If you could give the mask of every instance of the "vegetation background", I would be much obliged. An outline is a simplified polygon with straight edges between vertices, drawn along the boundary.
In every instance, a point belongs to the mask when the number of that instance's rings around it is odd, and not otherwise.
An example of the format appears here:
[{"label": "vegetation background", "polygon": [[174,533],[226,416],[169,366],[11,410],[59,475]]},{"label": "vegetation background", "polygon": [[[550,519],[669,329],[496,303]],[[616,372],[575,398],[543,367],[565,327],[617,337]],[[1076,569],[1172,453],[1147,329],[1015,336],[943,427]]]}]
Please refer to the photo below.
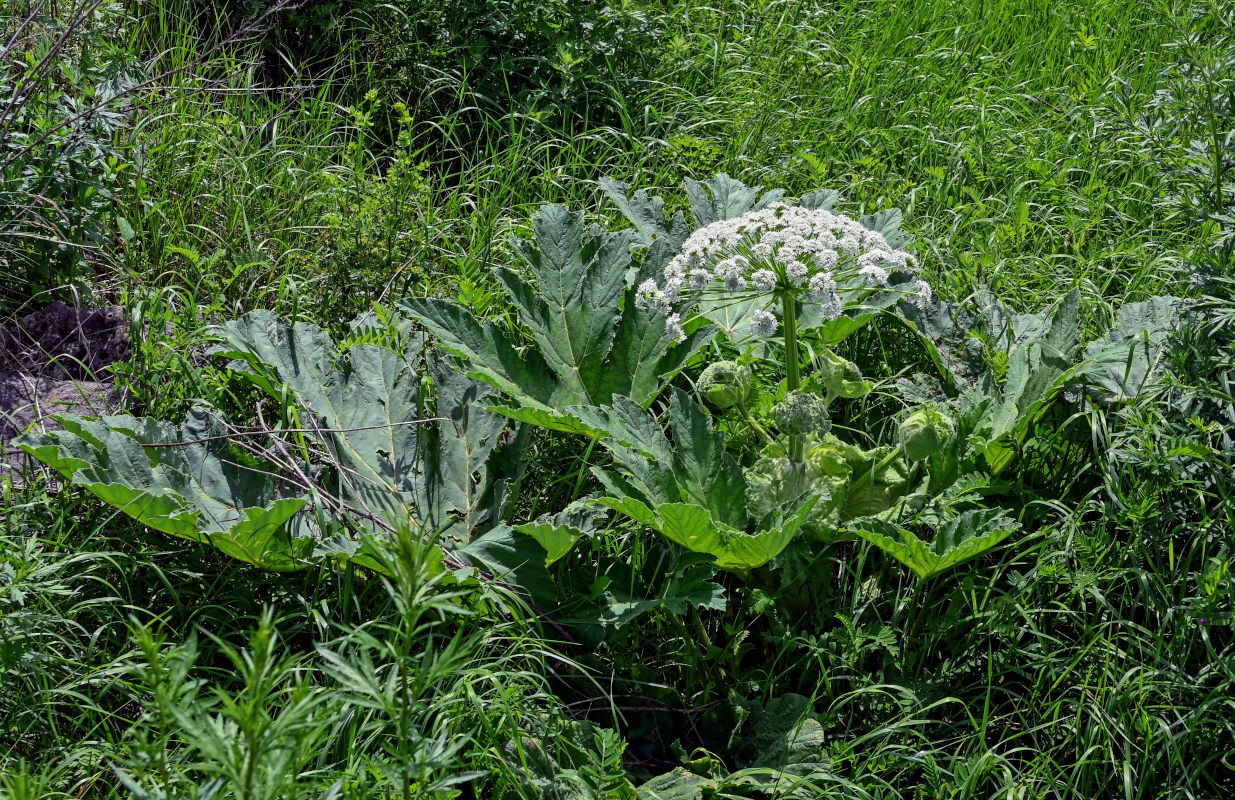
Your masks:
[{"label": "vegetation background", "polygon": [[[721,173],[795,194],[831,187],[854,215],[899,206],[937,296],[959,302],[985,287],[1021,311],[1038,312],[1078,288],[1087,339],[1107,329],[1122,305],[1169,293],[1197,301],[1162,362],[1162,379],[1131,403],[1055,405],[1025,443],[1015,485],[1023,531],[949,582],[919,585],[866,542],[848,543],[827,591],[794,618],[759,600],[683,615],[663,606],[593,642],[494,583],[445,587],[431,568],[433,547],[404,535],[386,550],[385,581],[360,568],[268,573],[146,529],[38,468],[0,484],[0,797],[466,797],[1223,798],[1235,795],[1235,578],[1231,259],[1235,236],[1235,5],[1217,0],[941,0],[934,2],[771,0],[411,0],[292,3],[281,0],[0,0],[0,310],[18,316],[61,296],[124,306],[132,334],[132,359],[111,368],[136,413],[176,419],[196,400],[248,414],[252,394],[204,355],[215,325],[260,308],[325,327],[341,342],[358,335],[352,320],[406,297],[445,296],[519,334],[493,275],[542,203],[563,202],[609,228],[622,224],[597,187],[605,176],[679,200],[681,182]],[[589,492],[594,455],[563,434],[537,433],[517,513],[528,520]],[[613,526],[559,567],[561,587],[603,594],[614,557],[648,565],[658,552],[632,527]],[[846,341],[844,353],[870,375],[930,370],[924,351],[879,325]],[[796,773],[784,764],[807,726],[818,769]]]}]

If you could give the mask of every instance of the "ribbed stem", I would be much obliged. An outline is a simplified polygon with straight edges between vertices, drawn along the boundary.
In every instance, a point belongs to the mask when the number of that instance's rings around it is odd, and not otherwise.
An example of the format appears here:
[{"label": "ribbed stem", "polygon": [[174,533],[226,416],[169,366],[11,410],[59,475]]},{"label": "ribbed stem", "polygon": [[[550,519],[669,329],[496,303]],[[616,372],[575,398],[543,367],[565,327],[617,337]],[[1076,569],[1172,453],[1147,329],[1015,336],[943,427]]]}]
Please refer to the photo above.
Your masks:
[{"label": "ribbed stem", "polygon": [[[787,391],[795,391],[800,388],[800,359],[798,346],[795,297],[792,292],[785,292],[782,296],[782,301]],[[791,461],[801,463],[804,459],[804,442],[801,436],[793,435],[788,439],[788,453]]]}]

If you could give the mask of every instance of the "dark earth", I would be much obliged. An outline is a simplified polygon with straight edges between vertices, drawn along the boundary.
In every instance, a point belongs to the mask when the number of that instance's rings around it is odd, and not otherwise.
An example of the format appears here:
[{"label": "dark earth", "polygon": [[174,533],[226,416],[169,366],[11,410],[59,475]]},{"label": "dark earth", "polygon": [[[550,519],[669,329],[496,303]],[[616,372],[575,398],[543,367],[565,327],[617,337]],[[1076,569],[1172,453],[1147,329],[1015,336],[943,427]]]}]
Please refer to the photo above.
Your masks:
[{"label": "dark earth", "polygon": [[76,307],[57,301],[0,329],[0,455],[0,477],[8,473],[19,483],[22,471],[31,467],[24,454],[9,445],[12,438],[34,427],[46,430],[57,426],[51,415],[65,412],[91,416],[118,413],[124,405],[107,369],[111,364],[128,359],[131,352],[127,325],[121,308],[117,306],[96,309]]}]

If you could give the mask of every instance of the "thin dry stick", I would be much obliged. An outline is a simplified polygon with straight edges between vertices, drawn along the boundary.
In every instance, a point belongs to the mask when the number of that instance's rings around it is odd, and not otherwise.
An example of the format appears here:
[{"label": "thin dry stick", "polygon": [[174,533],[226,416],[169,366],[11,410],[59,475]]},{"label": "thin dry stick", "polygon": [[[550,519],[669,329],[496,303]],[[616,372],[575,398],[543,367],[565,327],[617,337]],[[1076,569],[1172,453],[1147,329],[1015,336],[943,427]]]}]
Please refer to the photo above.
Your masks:
[{"label": "thin dry stick", "polygon": [[152,443],[141,443],[141,446],[151,448],[178,447],[215,441],[228,440],[251,436],[265,436],[277,433],[347,433],[404,426],[439,421],[453,421],[447,418],[435,417],[415,420],[349,428],[323,428],[317,427],[309,429],[304,428],[264,429],[249,431],[236,430],[231,433],[180,442]]}]

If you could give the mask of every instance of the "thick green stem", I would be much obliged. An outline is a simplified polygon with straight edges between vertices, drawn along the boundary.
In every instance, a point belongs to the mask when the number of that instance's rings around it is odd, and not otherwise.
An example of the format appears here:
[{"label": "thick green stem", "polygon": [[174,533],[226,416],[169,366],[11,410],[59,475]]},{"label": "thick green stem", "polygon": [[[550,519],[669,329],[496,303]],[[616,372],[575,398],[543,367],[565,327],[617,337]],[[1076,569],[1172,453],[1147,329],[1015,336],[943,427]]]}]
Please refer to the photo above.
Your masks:
[{"label": "thick green stem", "polygon": [[[795,297],[792,292],[785,292],[782,296],[787,391],[797,391],[800,387],[800,358],[798,346]],[[801,436],[793,435],[788,439],[788,454],[791,461],[800,462],[804,461],[804,442]]]},{"label": "thick green stem", "polygon": [[739,401],[738,406],[739,412],[746,423],[761,436],[766,444],[770,444],[774,443],[774,439],[752,416],[744,401]]},{"label": "thick green stem", "polygon": [[882,470],[903,454],[900,447],[897,447],[877,462],[871,465],[870,469],[864,472],[850,482],[849,493],[852,496],[865,489],[866,485],[871,481],[878,471]]}]

